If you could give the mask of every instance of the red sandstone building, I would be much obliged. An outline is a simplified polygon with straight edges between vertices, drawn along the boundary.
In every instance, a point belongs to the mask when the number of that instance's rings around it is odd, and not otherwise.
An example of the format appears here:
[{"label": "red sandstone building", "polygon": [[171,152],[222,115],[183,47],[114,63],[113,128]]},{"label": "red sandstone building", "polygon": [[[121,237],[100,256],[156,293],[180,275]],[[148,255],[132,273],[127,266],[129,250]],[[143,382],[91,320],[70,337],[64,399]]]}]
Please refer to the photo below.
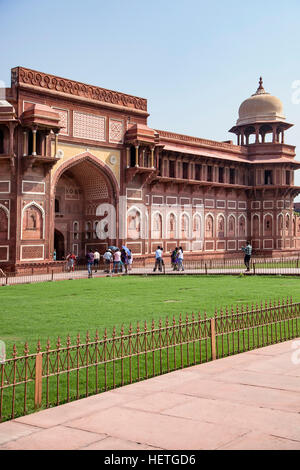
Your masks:
[{"label": "red sandstone building", "polygon": [[0,268],[21,270],[29,266],[52,263],[55,248],[58,261],[71,251],[83,259],[87,250],[98,248],[102,254],[108,245],[127,245],[135,254],[151,257],[158,244],[167,252],[179,245],[194,257],[215,257],[236,256],[247,239],[251,240],[255,254],[266,254],[272,256],[293,254],[300,246],[300,227],[293,213],[293,201],[300,189],[294,186],[294,170],[300,168],[300,163],[295,160],[295,147],[284,143],[284,133],[291,125],[286,122],[280,100],[264,91],[261,79],[257,92],[241,104],[236,125],[229,130],[237,135],[237,143],[214,141],[148,128],[147,100],[23,68],[18,67],[11,70],[11,87],[5,90],[6,96],[0,102]]}]

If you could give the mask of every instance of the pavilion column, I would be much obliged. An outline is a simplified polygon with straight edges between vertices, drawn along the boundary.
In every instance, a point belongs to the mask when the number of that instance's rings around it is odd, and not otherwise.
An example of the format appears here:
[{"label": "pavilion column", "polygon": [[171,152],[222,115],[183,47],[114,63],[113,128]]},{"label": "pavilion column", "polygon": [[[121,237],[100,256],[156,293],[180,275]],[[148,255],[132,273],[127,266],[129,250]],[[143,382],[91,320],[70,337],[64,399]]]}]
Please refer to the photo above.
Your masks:
[{"label": "pavilion column", "polygon": [[154,148],[151,148],[151,168],[154,168]]},{"label": "pavilion column", "polygon": [[277,143],[277,126],[275,125],[273,125],[273,143]]},{"label": "pavilion column", "polygon": [[241,140],[241,145],[244,145],[244,130],[241,130],[241,136],[240,134]]},{"label": "pavilion column", "polygon": [[32,150],[32,155],[35,156],[36,156],[36,141],[37,129],[35,128],[33,129],[32,130],[33,139]]},{"label": "pavilion column", "polygon": [[259,127],[257,126],[255,126],[255,131],[256,139],[255,143],[258,144],[259,142]]},{"label": "pavilion column", "polygon": [[130,166],[130,147],[127,147],[126,150],[127,167],[128,169]]},{"label": "pavilion column", "polygon": [[27,131],[23,131],[23,155],[24,157],[27,156]]},{"label": "pavilion column", "polygon": [[135,148],[135,167],[139,167],[139,145],[136,145]]},{"label": "pavilion column", "polygon": [[58,134],[56,131],[55,136],[54,151],[54,157],[57,157],[58,145]]},{"label": "pavilion column", "polygon": [[15,124],[11,122],[9,124],[9,153],[12,157],[14,154],[14,134]]},{"label": "pavilion column", "polygon": [[145,149],[143,149],[142,154],[142,165],[140,166],[145,167],[148,165],[145,165]]},{"label": "pavilion column", "polygon": [[281,143],[284,144],[284,132],[282,129],[281,134]]},{"label": "pavilion column", "polygon": [[48,131],[46,131],[45,133],[44,146],[45,144],[44,155],[45,156],[47,157],[48,155],[48,137],[50,132]]}]

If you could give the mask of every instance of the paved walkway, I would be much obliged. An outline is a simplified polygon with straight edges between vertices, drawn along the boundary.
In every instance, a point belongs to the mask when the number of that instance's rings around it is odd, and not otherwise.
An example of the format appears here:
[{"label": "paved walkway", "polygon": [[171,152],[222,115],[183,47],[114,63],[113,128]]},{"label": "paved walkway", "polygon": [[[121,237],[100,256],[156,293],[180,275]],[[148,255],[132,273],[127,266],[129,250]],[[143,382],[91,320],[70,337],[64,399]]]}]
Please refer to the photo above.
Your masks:
[{"label": "paved walkway", "polygon": [[101,394],[0,424],[0,449],[78,449],[135,450],[264,449],[300,450],[300,343],[298,339],[177,371]]}]

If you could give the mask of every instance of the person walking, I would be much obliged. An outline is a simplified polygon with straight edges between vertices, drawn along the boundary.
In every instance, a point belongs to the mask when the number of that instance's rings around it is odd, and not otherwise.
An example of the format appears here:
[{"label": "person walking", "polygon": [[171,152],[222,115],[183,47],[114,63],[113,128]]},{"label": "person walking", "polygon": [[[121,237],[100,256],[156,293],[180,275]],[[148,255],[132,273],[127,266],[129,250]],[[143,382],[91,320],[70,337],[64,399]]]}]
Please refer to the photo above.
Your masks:
[{"label": "person walking", "polygon": [[171,253],[171,265],[173,269],[174,272],[177,268],[177,257],[178,247],[176,247]]},{"label": "person walking", "polygon": [[99,267],[100,255],[100,254],[97,249],[94,252],[94,267],[96,273]]},{"label": "person walking", "polygon": [[154,272],[156,272],[157,267],[161,273],[162,271],[162,265],[163,261],[162,256],[163,258],[163,252],[161,247],[159,245],[155,253],[155,265],[153,271]]},{"label": "person walking", "polygon": [[103,256],[105,267],[104,272],[108,273],[110,274],[112,270],[113,257],[112,253],[110,249],[107,249],[104,254]]},{"label": "person walking", "polygon": [[121,252],[118,247],[117,249],[114,253],[113,258],[113,271],[116,273],[120,272],[121,266]]},{"label": "person walking", "polygon": [[72,252],[70,252],[67,257],[66,260],[67,258],[68,264],[68,270],[69,272],[72,271],[74,272],[74,269],[76,258],[75,254]]},{"label": "person walking", "polygon": [[179,247],[178,252],[178,271],[184,271],[183,261],[184,255],[183,256],[183,251],[182,247]]},{"label": "person walking", "polygon": [[246,243],[246,247],[242,247],[242,251],[245,253],[244,259],[244,263],[246,267],[246,272],[250,272],[250,262],[252,254],[252,247],[249,240]]},{"label": "person walking", "polygon": [[122,247],[121,254],[122,270],[123,272],[123,267],[124,265],[125,273],[126,275],[128,272],[128,255],[125,249],[123,248]]},{"label": "person walking", "polygon": [[128,271],[131,271],[132,270],[133,256],[132,252],[133,251],[129,250],[130,253],[128,255]]},{"label": "person walking", "polygon": [[92,266],[94,262],[94,255],[92,249],[90,249],[86,256],[87,265],[88,273],[88,278],[91,278],[92,276]]}]

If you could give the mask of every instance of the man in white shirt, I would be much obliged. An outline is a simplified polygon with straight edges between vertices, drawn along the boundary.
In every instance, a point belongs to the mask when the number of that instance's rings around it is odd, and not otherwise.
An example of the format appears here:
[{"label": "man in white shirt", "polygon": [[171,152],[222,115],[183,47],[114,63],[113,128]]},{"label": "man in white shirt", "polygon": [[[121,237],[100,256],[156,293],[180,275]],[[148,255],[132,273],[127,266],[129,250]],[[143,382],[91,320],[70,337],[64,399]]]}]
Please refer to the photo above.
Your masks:
[{"label": "man in white shirt", "polygon": [[180,270],[184,271],[183,263],[183,259],[184,257],[183,255],[183,251],[182,247],[179,247],[177,258],[178,260],[178,268],[179,272]]},{"label": "man in white shirt", "polygon": [[162,256],[163,258],[163,252],[161,247],[159,245],[155,253],[155,266],[153,270],[153,272],[155,272],[158,266],[159,271],[162,272],[162,267],[163,261]]},{"label": "man in white shirt", "polygon": [[94,265],[95,271],[96,273],[99,266],[100,254],[97,250],[97,248],[94,252]]},{"label": "man in white shirt", "polygon": [[108,249],[107,249],[103,256],[104,261],[105,265],[104,273],[105,272],[110,274],[112,269],[111,269],[113,261],[113,257],[112,252]]}]

